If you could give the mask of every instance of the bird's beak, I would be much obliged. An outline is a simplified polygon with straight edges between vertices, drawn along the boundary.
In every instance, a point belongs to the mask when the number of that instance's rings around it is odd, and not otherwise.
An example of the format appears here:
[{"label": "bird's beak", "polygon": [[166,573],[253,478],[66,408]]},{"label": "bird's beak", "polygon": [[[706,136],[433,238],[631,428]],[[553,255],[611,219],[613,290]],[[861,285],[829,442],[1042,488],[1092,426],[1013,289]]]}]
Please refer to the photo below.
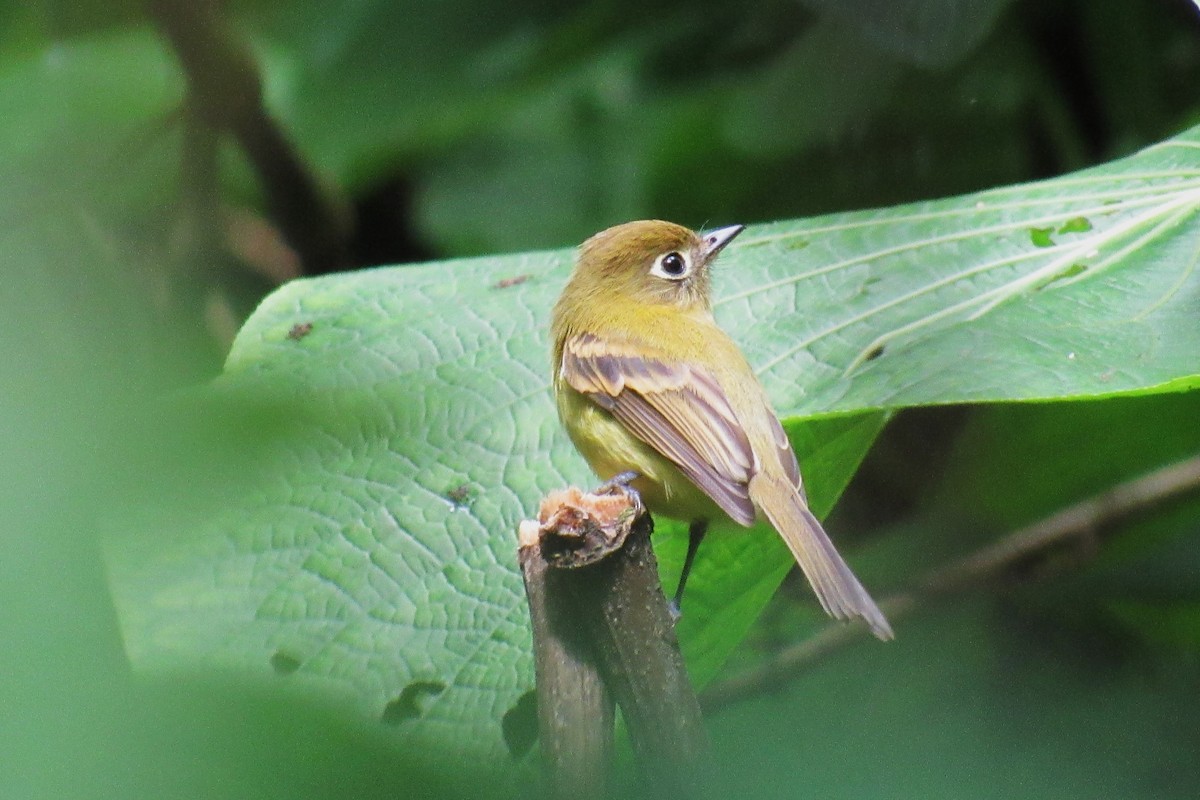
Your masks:
[{"label": "bird's beak", "polygon": [[703,234],[705,262],[709,262],[731,241],[744,230],[744,225],[738,224],[716,229]]}]

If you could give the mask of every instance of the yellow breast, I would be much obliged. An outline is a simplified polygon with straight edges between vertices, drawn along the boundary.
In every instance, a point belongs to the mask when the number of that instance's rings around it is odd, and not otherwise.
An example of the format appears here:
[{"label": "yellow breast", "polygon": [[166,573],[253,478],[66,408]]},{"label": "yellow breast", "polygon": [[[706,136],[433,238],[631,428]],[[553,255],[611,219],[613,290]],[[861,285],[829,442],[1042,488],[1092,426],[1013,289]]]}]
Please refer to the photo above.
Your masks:
[{"label": "yellow breast", "polygon": [[555,390],[559,416],[573,443],[597,475],[603,480],[608,480],[623,472],[632,471],[641,476],[631,485],[639,492],[646,507],[653,513],[685,521],[696,519],[725,519],[725,513],[670,461],[632,434],[608,413],[555,377]]}]

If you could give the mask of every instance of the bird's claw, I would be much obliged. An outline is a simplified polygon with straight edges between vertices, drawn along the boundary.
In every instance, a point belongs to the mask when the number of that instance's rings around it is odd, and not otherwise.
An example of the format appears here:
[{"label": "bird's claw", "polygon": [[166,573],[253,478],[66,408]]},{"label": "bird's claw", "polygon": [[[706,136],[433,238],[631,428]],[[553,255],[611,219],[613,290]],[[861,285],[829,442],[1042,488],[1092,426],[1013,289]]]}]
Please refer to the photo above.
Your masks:
[{"label": "bird's claw", "polygon": [[637,472],[631,470],[620,473],[613,477],[599,488],[596,492],[606,494],[611,493],[618,488],[628,490],[632,490],[630,484],[641,476]]},{"label": "bird's claw", "polygon": [[595,494],[615,494],[619,492],[624,493],[630,500],[636,514],[641,514],[645,510],[639,492],[630,484],[641,476],[635,471],[626,471],[616,475],[597,489]]}]

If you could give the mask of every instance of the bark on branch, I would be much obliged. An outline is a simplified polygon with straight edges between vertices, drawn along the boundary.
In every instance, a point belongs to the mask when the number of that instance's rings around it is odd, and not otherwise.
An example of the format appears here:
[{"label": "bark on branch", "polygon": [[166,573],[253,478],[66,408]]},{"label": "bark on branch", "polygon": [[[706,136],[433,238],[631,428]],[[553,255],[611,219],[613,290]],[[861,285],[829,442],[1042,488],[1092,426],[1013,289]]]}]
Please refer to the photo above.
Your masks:
[{"label": "bark on branch", "polygon": [[686,797],[694,793],[694,773],[707,744],[696,695],[688,678],[650,544],[651,521],[634,494],[618,486],[593,495],[570,489],[545,498],[538,521],[526,521],[521,525],[519,557],[529,601],[533,630],[541,747],[553,798],[606,797],[613,750],[613,704],[619,705],[641,769],[661,796]]}]

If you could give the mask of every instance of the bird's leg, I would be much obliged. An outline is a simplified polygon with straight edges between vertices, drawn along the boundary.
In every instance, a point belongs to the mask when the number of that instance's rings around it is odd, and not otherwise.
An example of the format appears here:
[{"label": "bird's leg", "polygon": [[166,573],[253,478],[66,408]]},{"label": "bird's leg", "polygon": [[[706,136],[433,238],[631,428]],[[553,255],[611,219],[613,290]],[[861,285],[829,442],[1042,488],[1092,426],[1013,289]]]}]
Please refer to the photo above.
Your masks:
[{"label": "bird's leg", "polygon": [[684,563],[676,592],[670,603],[670,610],[673,618],[677,620],[681,615],[681,602],[696,553],[707,531],[708,521],[703,519],[693,521],[689,527],[689,541]]},{"label": "bird's leg", "polygon": [[640,477],[639,473],[631,470],[619,473],[601,486],[596,493],[609,493],[618,487],[628,490],[632,482]]},{"label": "bird's leg", "polygon": [[641,513],[644,508],[639,492],[632,487],[631,483],[640,477],[639,473],[630,470],[619,473],[603,484],[596,490],[596,494],[612,494],[618,489],[624,492],[632,500],[637,513]]}]

